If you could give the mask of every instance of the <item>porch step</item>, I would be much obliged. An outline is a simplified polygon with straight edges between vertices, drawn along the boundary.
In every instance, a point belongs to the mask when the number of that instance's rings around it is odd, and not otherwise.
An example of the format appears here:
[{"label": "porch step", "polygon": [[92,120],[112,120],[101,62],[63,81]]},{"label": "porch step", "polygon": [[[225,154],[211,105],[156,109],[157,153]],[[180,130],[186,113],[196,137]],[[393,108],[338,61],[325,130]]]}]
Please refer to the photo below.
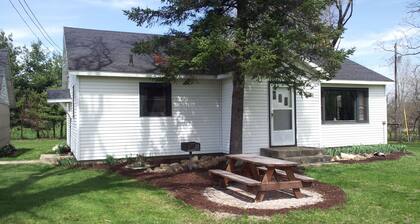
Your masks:
[{"label": "porch step", "polygon": [[301,156],[310,156],[323,155],[323,149],[318,148],[302,147],[274,147],[272,148],[261,148],[260,153],[261,151],[261,155],[276,158],[296,157]]},{"label": "porch step", "polygon": [[264,156],[281,159],[296,162],[300,164],[310,164],[315,163],[330,162],[332,156],[324,155],[324,150],[319,148],[303,147],[274,147],[270,148],[260,148],[260,155]]},{"label": "porch step", "polygon": [[325,155],[317,155],[315,156],[305,156],[289,157],[285,158],[285,160],[295,162],[301,164],[306,164],[319,163],[330,162],[331,160],[331,156]]}]

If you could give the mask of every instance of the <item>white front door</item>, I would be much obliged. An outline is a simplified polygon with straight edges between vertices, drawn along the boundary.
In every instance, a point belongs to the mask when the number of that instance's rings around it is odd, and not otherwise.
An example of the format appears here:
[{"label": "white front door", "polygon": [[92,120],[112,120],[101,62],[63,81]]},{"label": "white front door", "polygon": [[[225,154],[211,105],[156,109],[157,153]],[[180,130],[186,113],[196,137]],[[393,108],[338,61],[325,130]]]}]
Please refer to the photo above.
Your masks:
[{"label": "white front door", "polygon": [[295,145],[295,132],[294,93],[292,90],[287,87],[278,87],[276,88],[272,85],[270,85],[270,123],[271,129],[270,133],[271,137],[271,146],[278,146]]}]

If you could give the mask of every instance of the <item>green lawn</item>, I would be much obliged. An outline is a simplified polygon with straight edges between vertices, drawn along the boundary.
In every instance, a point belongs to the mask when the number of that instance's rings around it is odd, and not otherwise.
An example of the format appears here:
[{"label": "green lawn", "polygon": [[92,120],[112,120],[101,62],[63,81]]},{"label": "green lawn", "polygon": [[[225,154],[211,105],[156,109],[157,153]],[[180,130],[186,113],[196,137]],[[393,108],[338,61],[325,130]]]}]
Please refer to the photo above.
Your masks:
[{"label": "green lawn", "polygon": [[[175,199],[163,190],[104,171],[76,169],[67,169],[43,165],[2,165],[0,176],[0,223],[207,223],[212,222],[239,223],[257,220],[244,216],[236,219],[214,220],[203,212],[193,208]],[[347,203],[341,208],[325,210],[310,210],[293,212],[286,215],[275,216],[270,220],[258,220],[261,222],[286,223],[420,223],[420,144],[409,146],[410,151],[414,152],[415,156],[405,157],[398,161],[389,161],[366,164],[340,165],[332,165],[308,169],[308,174],[322,181],[339,186],[345,191],[348,197]],[[34,146],[42,142],[33,142]]]},{"label": "green lawn", "polygon": [[0,161],[19,160],[34,160],[39,159],[39,158],[41,154],[52,153],[52,147],[59,143],[64,142],[66,141],[64,140],[50,139],[42,139],[38,140],[12,140],[11,144],[16,147],[17,151],[17,155],[14,157],[4,157],[0,158]]}]

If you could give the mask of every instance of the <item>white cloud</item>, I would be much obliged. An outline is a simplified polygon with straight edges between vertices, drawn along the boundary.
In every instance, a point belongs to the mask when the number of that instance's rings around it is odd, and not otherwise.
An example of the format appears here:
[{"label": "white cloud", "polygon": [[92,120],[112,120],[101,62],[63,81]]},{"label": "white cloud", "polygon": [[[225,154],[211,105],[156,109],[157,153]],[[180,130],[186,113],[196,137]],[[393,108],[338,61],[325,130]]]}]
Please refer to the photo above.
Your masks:
[{"label": "white cloud", "polygon": [[[18,46],[29,45],[33,42],[37,40],[33,33],[25,26],[23,27],[19,27],[16,26],[12,27],[7,27],[3,29],[2,29],[7,35],[12,34],[13,41],[14,45]],[[46,31],[53,39],[58,46],[61,46],[61,42],[62,28],[59,26],[47,26],[49,27],[44,27]],[[39,31],[33,26],[32,28],[46,47],[51,48],[52,48]]]},{"label": "white cloud", "polygon": [[340,46],[346,48],[350,48],[355,47],[356,49],[355,55],[363,55],[374,54],[384,50],[379,46],[383,44],[386,45],[405,38],[410,38],[419,34],[420,30],[410,27],[406,26],[397,26],[384,32],[372,33],[367,34],[360,37],[356,39],[348,39],[344,38]]}]

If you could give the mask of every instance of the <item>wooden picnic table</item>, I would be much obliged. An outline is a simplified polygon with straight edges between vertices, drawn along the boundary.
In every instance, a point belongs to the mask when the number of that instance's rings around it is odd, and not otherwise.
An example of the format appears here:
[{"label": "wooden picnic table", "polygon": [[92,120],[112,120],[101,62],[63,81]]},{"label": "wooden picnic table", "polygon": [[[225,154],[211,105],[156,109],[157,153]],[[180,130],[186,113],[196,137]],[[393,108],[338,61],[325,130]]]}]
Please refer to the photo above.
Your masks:
[{"label": "wooden picnic table", "polygon": [[[297,163],[289,161],[256,155],[248,154],[235,154],[233,155],[227,155],[227,166],[226,170],[210,170],[209,172],[211,176],[217,176],[222,177],[224,186],[228,185],[230,181],[242,183],[246,185],[248,189],[256,192],[256,201],[263,201],[266,192],[284,189],[292,189],[293,193],[296,198],[300,198],[303,196],[299,189],[302,188],[302,181],[297,179],[294,174],[294,168],[297,167]],[[276,174],[276,169],[285,171],[286,176],[285,180],[278,178],[273,178]],[[235,165],[237,161],[243,161],[239,173],[234,173],[235,169]]]}]

